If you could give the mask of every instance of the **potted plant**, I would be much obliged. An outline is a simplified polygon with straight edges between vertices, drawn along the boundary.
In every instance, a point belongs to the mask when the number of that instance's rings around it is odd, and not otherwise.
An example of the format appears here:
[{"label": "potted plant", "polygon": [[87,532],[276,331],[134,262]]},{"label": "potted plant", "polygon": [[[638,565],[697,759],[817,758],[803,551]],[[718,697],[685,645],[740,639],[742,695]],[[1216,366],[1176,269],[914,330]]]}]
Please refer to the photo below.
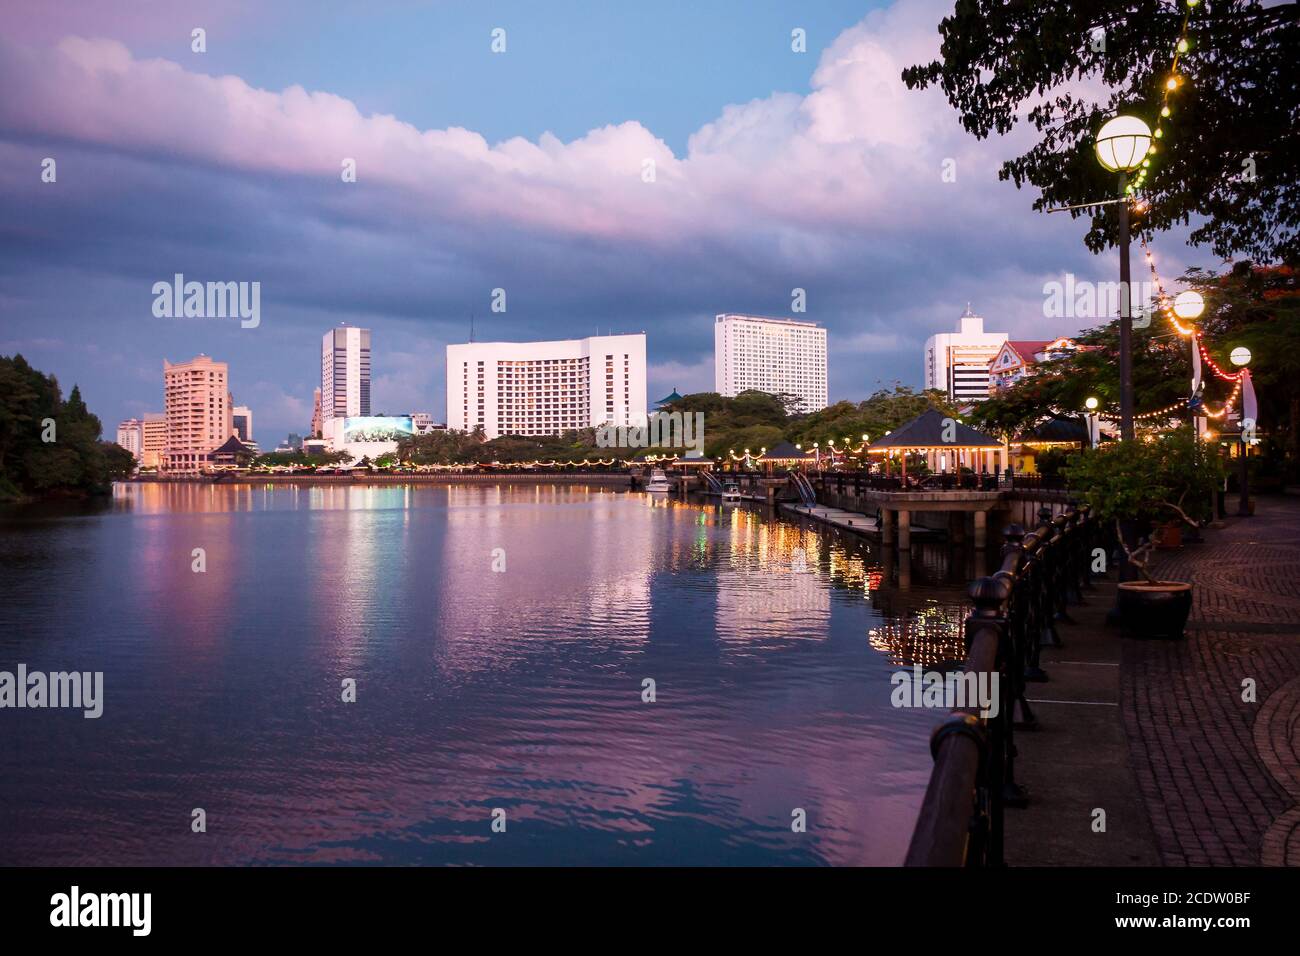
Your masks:
[{"label": "potted plant", "polygon": [[1161,540],[1160,528],[1171,522],[1196,528],[1207,518],[1209,496],[1222,477],[1221,459],[1193,435],[1190,426],[1169,432],[1106,445],[1075,457],[1065,471],[1072,487],[1084,497],[1100,520],[1113,523],[1128,568],[1136,575],[1121,573],[1117,604],[1120,625],[1127,636],[1181,638],[1191,606],[1192,585],[1187,582],[1159,580],[1153,576],[1149,563]]}]

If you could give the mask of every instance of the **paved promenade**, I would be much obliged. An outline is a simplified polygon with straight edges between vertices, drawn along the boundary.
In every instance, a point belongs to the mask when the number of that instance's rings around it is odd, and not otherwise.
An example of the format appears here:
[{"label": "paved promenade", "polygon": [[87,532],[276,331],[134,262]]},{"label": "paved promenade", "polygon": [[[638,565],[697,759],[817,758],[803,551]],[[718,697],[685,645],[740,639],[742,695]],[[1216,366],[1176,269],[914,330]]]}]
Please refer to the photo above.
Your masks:
[{"label": "paved promenade", "polygon": [[[1172,865],[1300,865],[1300,498],[1259,498],[1256,517],[1230,520],[1224,529],[1209,532],[1207,545],[1188,546],[1159,563],[1162,576],[1194,582],[1194,605],[1186,642],[1125,641],[1121,677],[1122,711],[1140,788],[1147,806],[1161,862]],[[1255,681],[1255,702],[1242,701],[1245,681]]]},{"label": "paved promenade", "polygon": [[[1042,730],[1018,735],[1020,781],[1032,789],[1029,809],[1008,811],[1007,858],[1012,865],[1300,865],[1300,498],[1259,499],[1258,515],[1206,532],[1207,542],[1160,556],[1159,573],[1168,578],[1194,581],[1194,607],[1184,642],[1124,640],[1104,625],[1105,611],[1114,601],[1114,584],[1101,585],[1085,606],[1070,609],[1076,623],[1061,625],[1064,647],[1043,653],[1051,681],[1029,687]],[[1254,681],[1255,701],[1242,700],[1246,680]],[[1105,832],[1095,829],[1096,809],[1105,810]]]}]

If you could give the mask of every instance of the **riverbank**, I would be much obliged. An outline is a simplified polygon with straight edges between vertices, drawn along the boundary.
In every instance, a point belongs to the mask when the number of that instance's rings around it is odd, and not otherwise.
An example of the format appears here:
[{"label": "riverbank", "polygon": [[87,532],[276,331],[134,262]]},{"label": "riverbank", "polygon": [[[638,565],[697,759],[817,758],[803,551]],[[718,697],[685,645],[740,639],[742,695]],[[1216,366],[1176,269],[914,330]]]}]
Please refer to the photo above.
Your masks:
[{"label": "riverbank", "polygon": [[379,484],[578,484],[623,487],[631,486],[632,476],[626,473],[577,473],[567,472],[467,473],[443,472],[438,473],[313,475],[257,474],[222,476],[219,481],[209,477],[166,477],[150,476],[131,479],[129,484],[250,485],[356,485]]}]

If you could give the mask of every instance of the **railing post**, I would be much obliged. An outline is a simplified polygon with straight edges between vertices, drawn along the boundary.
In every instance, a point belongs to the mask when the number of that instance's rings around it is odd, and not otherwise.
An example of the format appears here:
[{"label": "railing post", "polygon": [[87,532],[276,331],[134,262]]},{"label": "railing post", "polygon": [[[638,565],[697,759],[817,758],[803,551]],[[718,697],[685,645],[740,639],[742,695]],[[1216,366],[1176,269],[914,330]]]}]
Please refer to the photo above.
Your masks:
[{"label": "railing post", "polygon": [[[1003,863],[1004,804],[1008,795],[1016,796],[1018,789],[1009,775],[1012,768],[1010,705],[1007,684],[1002,675],[1006,670],[1006,604],[1012,593],[1013,577],[999,575],[979,579],[972,583],[968,592],[976,608],[965,622],[969,667],[973,661],[988,669],[989,681],[998,680],[998,705],[996,714],[985,717],[988,739],[982,777],[983,799],[987,808],[988,829],[983,863],[1000,867]],[[995,642],[995,653],[991,655],[975,646],[977,641],[991,639]]]}]

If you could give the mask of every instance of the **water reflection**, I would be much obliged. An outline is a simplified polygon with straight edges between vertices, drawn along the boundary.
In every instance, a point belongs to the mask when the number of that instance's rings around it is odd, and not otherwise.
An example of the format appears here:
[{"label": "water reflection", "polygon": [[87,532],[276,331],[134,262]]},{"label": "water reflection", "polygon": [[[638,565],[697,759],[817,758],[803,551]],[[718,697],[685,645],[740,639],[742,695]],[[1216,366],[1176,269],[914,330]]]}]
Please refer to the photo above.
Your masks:
[{"label": "water reflection", "polygon": [[[74,516],[0,515],[0,568],[15,598],[0,608],[0,666],[103,668],[107,701],[99,722],[53,713],[9,712],[0,754],[8,811],[0,817],[0,863],[897,863],[930,769],[927,740],[935,715],[891,708],[889,674],[897,665],[959,658],[962,594],[946,586],[968,560],[922,547],[906,572],[853,537],[752,511],[575,485],[292,486],[136,485],[120,488],[109,510]],[[205,805],[214,824],[202,842],[188,834],[188,810]],[[509,812],[509,839],[492,836],[487,821],[495,806]],[[790,832],[794,807],[808,811],[809,832]],[[344,679],[357,681],[357,703],[339,699]],[[190,570],[195,546],[207,552],[207,572]]]}]

